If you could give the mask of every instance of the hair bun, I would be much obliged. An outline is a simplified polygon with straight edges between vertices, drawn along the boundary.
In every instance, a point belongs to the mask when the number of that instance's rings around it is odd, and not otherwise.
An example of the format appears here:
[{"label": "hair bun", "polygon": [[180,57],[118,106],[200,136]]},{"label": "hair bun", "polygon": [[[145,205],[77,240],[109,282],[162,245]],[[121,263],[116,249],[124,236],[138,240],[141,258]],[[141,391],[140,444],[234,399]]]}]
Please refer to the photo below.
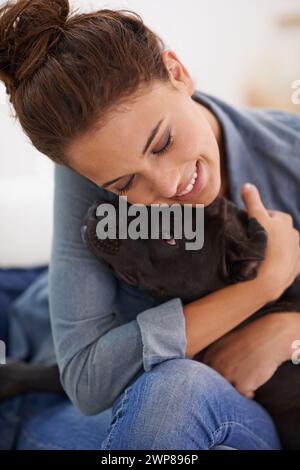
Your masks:
[{"label": "hair bun", "polygon": [[24,80],[30,77],[39,67],[44,61],[48,53],[50,48],[54,46],[64,31],[64,27],[69,14],[69,4],[68,0],[18,0],[13,2],[9,1],[0,8],[0,77],[4,82],[7,88],[7,92],[11,94],[19,85]]}]

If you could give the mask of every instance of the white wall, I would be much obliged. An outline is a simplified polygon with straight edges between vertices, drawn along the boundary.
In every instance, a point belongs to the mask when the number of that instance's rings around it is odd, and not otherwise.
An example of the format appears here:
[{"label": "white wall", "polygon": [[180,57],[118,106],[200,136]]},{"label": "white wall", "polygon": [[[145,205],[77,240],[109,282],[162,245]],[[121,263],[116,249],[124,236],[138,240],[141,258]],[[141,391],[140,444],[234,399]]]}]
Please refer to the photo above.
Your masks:
[{"label": "white wall", "polygon": [[131,8],[142,16],[146,24],[162,36],[168,47],[172,48],[187,68],[201,89],[224,98],[234,104],[238,105],[244,102],[243,86],[249,74],[253,72],[258,56],[264,47],[269,47],[269,42],[274,34],[274,22],[281,12],[300,10],[300,0],[162,0],[125,0],[121,1],[111,0],[106,2],[95,0],[80,2],[86,4],[88,8]]},{"label": "white wall", "polygon": [[[285,11],[300,5],[297,0],[153,0],[109,1],[105,2],[96,0],[84,1],[77,0],[74,4],[82,9],[119,8],[128,8],[140,13],[145,22],[164,39],[168,48],[173,49],[192,75],[198,89],[214,94],[236,105],[244,104],[244,84],[254,71],[257,58],[265,44],[269,44],[273,32],[273,22],[279,12]],[[52,227],[53,165],[46,157],[35,150],[12,117],[4,91],[4,87],[0,85],[0,215],[1,219],[0,242],[0,267],[17,266],[29,266],[46,263],[49,259]]]},{"label": "white wall", "polygon": [[3,87],[1,85],[0,116],[0,226],[0,268],[19,267],[29,267],[48,263],[50,254],[52,231],[53,174],[54,165],[47,157],[39,153],[32,145],[29,140],[24,134],[18,122],[14,119]]}]

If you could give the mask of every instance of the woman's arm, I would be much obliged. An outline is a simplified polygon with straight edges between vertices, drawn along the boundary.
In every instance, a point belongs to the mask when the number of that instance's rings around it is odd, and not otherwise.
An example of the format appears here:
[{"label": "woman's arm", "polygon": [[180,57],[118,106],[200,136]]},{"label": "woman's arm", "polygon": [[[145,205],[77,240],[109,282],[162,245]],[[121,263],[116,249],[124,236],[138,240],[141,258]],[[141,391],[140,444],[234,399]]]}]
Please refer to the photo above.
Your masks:
[{"label": "woman's arm", "polygon": [[261,288],[260,278],[228,286],[201,299],[190,303],[184,306],[184,313],[186,321],[186,332],[187,342],[186,355],[192,359],[197,353],[230,331],[244,320],[257,311],[270,301],[269,292]]},{"label": "woman's arm", "polygon": [[186,330],[187,344],[186,355],[191,358],[197,353],[227,333],[267,303],[277,299],[294,281],[295,277],[300,273],[300,234],[293,226],[293,221],[290,215],[280,211],[268,211],[263,205],[256,187],[250,185],[250,188],[243,188],[243,197],[249,217],[255,217],[268,232],[268,241],[265,260],[260,264],[257,277],[253,280],[242,282],[225,288],[184,306],[184,311],[186,322]]},{"label": "woman's arm", "polygon": [[113,194],[100,189],[93,183],[68,168],[55,165],[54,219],[54,227],[52,249],[49,271],[49,302],[51,323],[56,355],[63,387],[75,406],[88,415],[96,414],[110,407],[123,390],[144,371],[148,371],[156,364],[172,358],[185,356],[186,343],[184,318],[181,298],[175,298],[155,306],[153,299],[128,293],[126,297],[127,287],[122,282],[118,281],[109,268],[94,257],[82,242],[80,231],[85,213],[91,204],[100,197],[109,201]]},{"label": "woman's arm", "polygon": [[271,313],[235,331],[229,333],[214,343],[205,351],[200,360],[216,370],[221,374],[236,387],[238,391],[249,398],[253,398],[257,389],[271,378],[281,364],[286,361],[291,360],[295,354],[299,360],[294,343],[295,340],[300,340],[300,312],[284,312],[280,313]]},{"label": "woman's arm", "polygon": [[[84,216],[89,206],[98,198],[106,194],[108,202],[111,194],[100,189],[90,181],[67,168],[56,165],[55,171],[54,224],[52,251],[49,269],[49,296],[50,316],[56,354],[63,387],[71,400],[84,414],[96,414],[110,407],[123,390],[142,373],[150,370],[157,364],[169,359],[186,357],[187,338],[190,342],[191,323],[186,323],[181,298],[175,298],[154,306],[154,302],[139,301],[137,297],[131,296],[132,320],[125,322],[122,310],[129,310],[127,305],[120,305],[120,290],[122,283],[116,279],[111,270],[93,256],[82,242],[80,232]],[[197,327],[199,335],[212,337],[212,327],[222,323],[218,318],[214,326],[208,317],[217,318],[217,312],[221,313],[224,324],[218,331],[217,335],[221,336],[235,324],[242,321],[257,309],[257,298],[249,294],[252,283],[247,286],[221,291],[198,301],[197,306],[202,309],[195,313],[195,320],[199,322]],[[233,300],[227,294],[244,290],[249,302],[247,308],[241,306],[239,301]],[[200,323],[201,314],[205,313],[207,321]],[[192,306],[185,306],[185,314]],[[231,323],[225,319],[228,314],[231,319]],[[233,313],[228,312],[228,308],[233,309]]]}]

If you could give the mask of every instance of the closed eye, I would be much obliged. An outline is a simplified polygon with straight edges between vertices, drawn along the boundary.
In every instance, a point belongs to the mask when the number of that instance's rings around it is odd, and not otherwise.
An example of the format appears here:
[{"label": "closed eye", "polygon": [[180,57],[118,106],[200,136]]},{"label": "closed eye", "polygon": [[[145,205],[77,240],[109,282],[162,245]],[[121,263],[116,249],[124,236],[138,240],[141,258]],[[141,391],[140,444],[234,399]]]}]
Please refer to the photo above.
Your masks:
[{"label": "closed eye", "polygon": [[126,185],[121,188],[115,188],[115,189],[119,195],[121,195],[125,193],[131,188],[133,181],[135,175],[132,175],[132,177],[130,179],[126,184]]},{"label": "closed eye", "polygon": [[167,151],[171,146],[173,142],[173,136],[171,132],[169,131],[167,140],[163,147],[160,150],[156,151],[152,151],[153,154],[159,156],[167,152]]},{"label": "closed eye", "polygon": [[[161,156],[166,153],[173,143],[173,134],[169,131],[167,140],[163,147],[157,151],[152,151],[151,153],[157,156]],[[129,190],[132,186],[135,175],[136,174],[133,174],[129,181],[123,186],[124,187],[118,188],[116,187],[115,189],[119,195],[123,195],[129,191]]]}]

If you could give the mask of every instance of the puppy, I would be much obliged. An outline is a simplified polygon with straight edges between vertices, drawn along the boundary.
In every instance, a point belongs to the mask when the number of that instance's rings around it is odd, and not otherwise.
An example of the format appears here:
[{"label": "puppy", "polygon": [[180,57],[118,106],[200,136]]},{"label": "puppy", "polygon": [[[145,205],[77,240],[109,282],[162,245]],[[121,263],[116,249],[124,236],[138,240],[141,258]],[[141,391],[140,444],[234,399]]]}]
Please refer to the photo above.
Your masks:
[{"label": "puppy", "polygon": [[[174,226],[171,221],[170,233],[166,235],[160,230],[158,239],[99,239],[96,232],[97,224],[103,218],[96,215],[96,210],[101,201],[95,201],[86,214],[82,232],[84,241],[90,250],[98,259],[106,262],[118,278],[135,288],[144,290],[163,301],[179,296],[185,304],[202,297],[227,285],[252,279],[256,277],[259,265],[264,258],[267,244],[267,233],[255,218],[248,218],[247,212],[223,197],[219,197],[204,209],[204,246],[199,250],[185,250],[187,239],[174,239]],[[256,391],[255,399],[267,409],[275,421],[284,449],[300,449],[300,369],[290,361],[286,361],[278,369],[271,379]],[[300,311],[300,285],[298,284],[287,290],[277,301],[269,303],[239,325],[237,329],[266,314],[276,312]],[[202,351],[192,359],[201,360]],[[126,223],[130,224],[133,218],[128,216]],[[118,221],[118,202],[115,206]],[[195,223],[195,212],[193,207],[193,222]],[[148,211],[149,221],[151,223],[150,211]],[[117,235],[119,229],[117,224]]]}]

